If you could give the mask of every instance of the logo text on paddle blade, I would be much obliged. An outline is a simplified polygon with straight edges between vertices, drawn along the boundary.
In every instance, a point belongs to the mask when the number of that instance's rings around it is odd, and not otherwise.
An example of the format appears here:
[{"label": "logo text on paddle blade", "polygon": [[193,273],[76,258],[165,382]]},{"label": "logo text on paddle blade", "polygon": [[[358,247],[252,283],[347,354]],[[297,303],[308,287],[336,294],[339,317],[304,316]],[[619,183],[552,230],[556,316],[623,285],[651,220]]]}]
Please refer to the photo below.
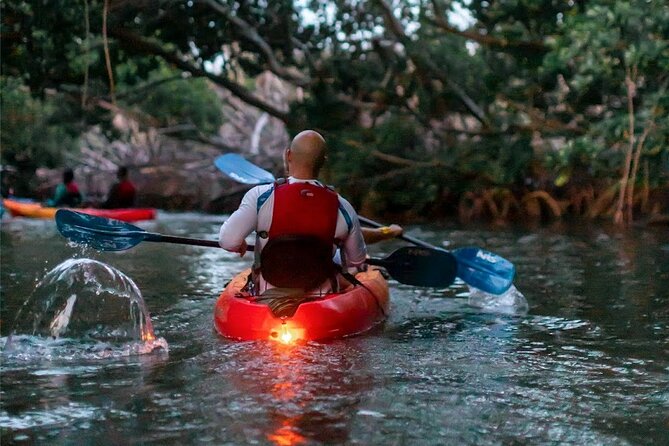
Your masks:
[{"label": "logo text on paddle blade", "polygon": [[497,260],[495,256],[489,253],[485,252],[481,250],[477,250],[476,257],[481,259],[490,263],[497,263]]}]

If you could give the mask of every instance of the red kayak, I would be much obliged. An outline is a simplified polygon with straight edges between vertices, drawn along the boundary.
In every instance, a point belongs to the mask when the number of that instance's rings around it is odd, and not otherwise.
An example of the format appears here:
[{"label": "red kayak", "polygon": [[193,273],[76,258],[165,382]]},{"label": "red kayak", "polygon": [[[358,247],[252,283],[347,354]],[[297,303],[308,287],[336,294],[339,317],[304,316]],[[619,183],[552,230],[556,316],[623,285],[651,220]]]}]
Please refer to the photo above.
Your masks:
[{"label": "red kayak", "polygon": [[[156,218],[156,210],[152,208],[103,209],[93,208],[73,208],[72,210],[83,213],[96,216],[130,222],[145,220],[151,220]],[[9,199],[3,199],[3,206],[14,216],[44,219],[53,219],[58,208],[48,207],[43,207],[40,203],[32,202],[27,202]]]},{"label": "red kayak", "polygon": [[225,337],[240,340],[272,340],[288,344],[299,341],[334,339],[363,333],[386,319],[389,306],[389,297],[388,284],[379,271],[371,269],[356,276],[364,286],[351,287],[343,292],[328,294],[319,299],[301,303],[293,315],[289,317],[278,317],[273,314],[269,306],[263,303],[254,302],[254,298],[240,291],[246,283],[250,270],[243,271],[232,280],[221,294],[215,306],[214,322],[217,332]]}]

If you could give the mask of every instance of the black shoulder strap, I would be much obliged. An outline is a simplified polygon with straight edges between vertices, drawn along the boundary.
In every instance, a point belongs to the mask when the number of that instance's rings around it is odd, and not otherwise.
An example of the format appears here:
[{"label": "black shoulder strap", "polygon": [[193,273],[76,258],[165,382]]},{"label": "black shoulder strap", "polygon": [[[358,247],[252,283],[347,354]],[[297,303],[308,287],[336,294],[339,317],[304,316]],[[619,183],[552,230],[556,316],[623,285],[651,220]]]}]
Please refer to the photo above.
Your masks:
[{"label": "black shoulder strap", "polygon": [[336,264],[335,264],[337,268],[339,274],[340,274],[348,281],[353,284],[357,286],[360,286],[367,289],[364,284],[360,281],[352,274],[347,271],[343,266]]}]

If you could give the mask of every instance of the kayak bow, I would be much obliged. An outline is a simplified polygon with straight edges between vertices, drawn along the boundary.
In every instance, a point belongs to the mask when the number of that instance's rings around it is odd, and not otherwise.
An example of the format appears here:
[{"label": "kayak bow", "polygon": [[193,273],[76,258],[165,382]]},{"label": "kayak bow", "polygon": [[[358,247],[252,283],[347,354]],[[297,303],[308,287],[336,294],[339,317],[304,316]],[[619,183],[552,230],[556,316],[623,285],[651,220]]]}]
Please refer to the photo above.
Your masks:
[{"label": "kayak bow", "polygon": [[[136,208],[114,209],[82,208],[77,208],[76,211],[84,214],[124,221],[129,222],[147,220],[152,220],[156,218],[156,210],[152,208]],[[12,199],[4,199],[3,202],[5,208],[15,217],[22,217],[42,219],[54,219],[59,208],[49,207],[44,207],[40,203],[32,202],[25,202]]]}]

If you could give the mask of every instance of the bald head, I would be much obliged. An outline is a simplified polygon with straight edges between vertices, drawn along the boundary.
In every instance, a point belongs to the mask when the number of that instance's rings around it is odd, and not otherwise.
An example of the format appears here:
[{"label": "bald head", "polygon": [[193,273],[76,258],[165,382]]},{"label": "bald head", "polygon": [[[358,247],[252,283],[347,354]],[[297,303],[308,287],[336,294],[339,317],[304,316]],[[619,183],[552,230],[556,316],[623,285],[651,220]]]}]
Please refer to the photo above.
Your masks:
[{"label": "bald head", "polygon": [[289,174],[297,178],[309,179],[317,177],[318,174],[325,161],[327,149],[325,140],[319,133],[312,130],[307,130],[297,134],[292,141],[289,149],[286,153],[286,160]]}]

